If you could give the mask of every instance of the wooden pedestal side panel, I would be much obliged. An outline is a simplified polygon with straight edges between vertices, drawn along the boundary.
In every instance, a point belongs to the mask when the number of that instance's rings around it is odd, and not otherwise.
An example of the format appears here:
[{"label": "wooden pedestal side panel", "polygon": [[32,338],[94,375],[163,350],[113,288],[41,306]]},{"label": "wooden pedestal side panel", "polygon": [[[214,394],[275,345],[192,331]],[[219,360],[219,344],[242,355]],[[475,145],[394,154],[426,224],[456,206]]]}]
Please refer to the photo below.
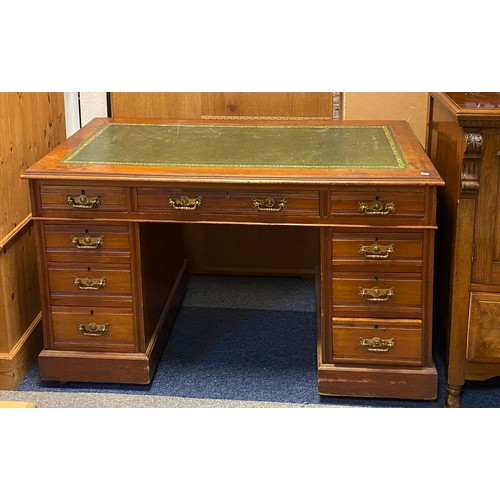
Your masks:
[{"label": "wooden pedestal side panel", "polygon": [[[305,227],[285,228],[234,226],[230,227],[224,226],[190,224],[183,228],[184,242],[192,273],[259,274],[263,275],[280,273],[290,275],[312,275],[319,262],[318,232]],[[327,92],[217,92],[191,93],[159,92],[147,93],[111,92],[112,114],[113,118],[226,118],[230,123],[239,118],[332,118],[334,105],[339,98],[339,93]]]},{"label": "wooden pedestal side panel", "polygon": [[64,94],[47,92],[27,93],[5,92],[0,94],[0,265],[0,389],[14,389],[41,348],[40,303],[37,275],[34,238],[32,234],[31,213],[28,183],[19,177],[25,170],[65,139]]}]

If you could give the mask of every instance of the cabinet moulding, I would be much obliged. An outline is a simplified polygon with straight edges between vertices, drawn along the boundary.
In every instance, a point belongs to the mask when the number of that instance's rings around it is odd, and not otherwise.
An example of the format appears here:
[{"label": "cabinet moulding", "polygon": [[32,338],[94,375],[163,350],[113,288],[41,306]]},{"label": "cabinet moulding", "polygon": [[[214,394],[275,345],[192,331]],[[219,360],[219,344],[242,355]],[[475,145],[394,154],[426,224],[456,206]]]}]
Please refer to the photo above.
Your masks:
[{"label": "cabinet moulding", "polygon": [[477,130],[466,129],[464,133],[465,137],[466,148],[462,164],[461,179],[461,188],[463,195],[468,193],[476,196],[479,189],[479,174],[481,158],[483,151],[483,138],[481,132]]}]

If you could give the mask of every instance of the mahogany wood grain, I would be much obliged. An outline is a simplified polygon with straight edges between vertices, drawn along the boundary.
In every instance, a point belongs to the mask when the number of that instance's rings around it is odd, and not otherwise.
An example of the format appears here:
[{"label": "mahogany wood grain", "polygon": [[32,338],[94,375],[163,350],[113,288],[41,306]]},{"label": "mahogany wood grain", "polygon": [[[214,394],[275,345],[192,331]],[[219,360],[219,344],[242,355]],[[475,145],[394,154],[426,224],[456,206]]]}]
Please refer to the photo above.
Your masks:
[{"label": "mahogany wood grain", "polygon": [[320,365],[318,369],[318,391],[320,395],[327,395],[354,397],[373,397],[433,400],[437,397],[436,369],[434,365],[427,367],[392,368],[384,367],[352,367],[344,365]]},{"label": "mahogany wood grain", "polygon": [[[110,261],[116,263],[126,264],[130,262],[130,233],[128,224],[104,224],[94,221],[89,222],[65,223],[44,222],[43,227],[44,244],[46,249],[47,261],[52,262],[103,262]],[[89,238],[94,241],[94,245],[85,245],[85,238]],[[74,238],[84,243],[75,243]]]},{"label": "mahogany wood grain", "polygon": [[[333,351],[331,355],[332,363],[349,363],[369,365],[406,365],[421,366],[423,362],[423,338],[421,321],[387,320],[367,320],[347,318],[333,318],[332,325],[332,341]],[[386,341],[390,340],[394,344],[379,348],[360,345],[360,339],[368,340],[378,338]]]},{"label": "mahogany wood grain", "polygon": [[[64,350],[126,352],[134,352],[134,331],[133,324],[134,316],[131,308],[107,308],[98,306],[92,307],[74,307],[56,306],[52,308],[53,347]],[[91,332],[92,336],[88,336],[77,328],[81,324],[87,325],[93,323],[100,325],[108,325],[109,330],[103,333],[99,332],[95,333]]]},{"label": "mahogany wood grain", "polygon": [[409,232],[392,232],[370,229],[363,232],[355,232],[351,230],[335,231],[332,235],[332,264],[336,270],[352,271],[359,270],[365,271],[420,272],[423,264],[423,231]]},{"label": "mahogany wood grain", "polygon": [[[334,316],[353,317],[417,318],[422,319],[422,278],[420,274],[375,272],[370,274],[346,272],[339,272],[334,269],[332,273],[333,304],[332,311]],[[367,295],[361,297],[360,288],[367,289],[391,290],[393,295],[381,292],[380,297]]]}]

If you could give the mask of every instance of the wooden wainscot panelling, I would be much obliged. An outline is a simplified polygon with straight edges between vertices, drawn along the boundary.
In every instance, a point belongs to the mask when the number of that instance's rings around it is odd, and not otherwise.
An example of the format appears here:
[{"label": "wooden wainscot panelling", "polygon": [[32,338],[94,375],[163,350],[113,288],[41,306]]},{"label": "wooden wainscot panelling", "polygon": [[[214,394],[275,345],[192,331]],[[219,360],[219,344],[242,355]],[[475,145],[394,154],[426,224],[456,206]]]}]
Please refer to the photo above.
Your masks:
[{"label": "wooden wainscot panelling", "polygon": [[177,118],[182,119],[193,118],[201,118],[201,93],[193,92],[112,92],[111,97],[112,111],[113,117],[134,118]]},{"label": "wooden wainscot panelling", "polygon": [[0,254],[0,382],[0,389],[14,389],[42,347],[40,303],[34,239],[32,227],[9,243]]},{"label": "wooden wainscot panelling", "polygon": [[226,118],[239,117],[280,118],[284,117],[291,118],[295,117],[308,118],[332,118],[333,100],[333,93],[279,92],[268,93],[262,92],[214,92],[202,94],[201,103],[202,117],[219,117]]},{"label": "wooden wainscot panelling", "polygon": [[19,177],[24,171],[65,139],[64,97],[62,93],[41,92],[37,93],[4,92],[0,94],[0,254],[0,389],[14,389],[41,349],[40,301],[36,266],[35,241],[32,229],[28,183]]}]

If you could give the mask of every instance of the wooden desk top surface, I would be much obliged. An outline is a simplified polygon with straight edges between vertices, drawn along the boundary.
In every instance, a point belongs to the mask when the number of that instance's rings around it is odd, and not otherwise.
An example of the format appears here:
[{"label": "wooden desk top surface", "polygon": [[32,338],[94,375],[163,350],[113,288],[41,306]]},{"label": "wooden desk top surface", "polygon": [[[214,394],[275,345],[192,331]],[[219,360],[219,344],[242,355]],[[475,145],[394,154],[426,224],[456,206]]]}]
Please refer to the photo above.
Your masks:
[{"label": "wooden desk top surface", "polygon": [[305,184],[371,184],[375,183],[439,185],[442,181],[408,124],[402,121],[373,122],[345,121],[244,121],[232,122],[216,120],[137,120],[96,118],[26,171],[22,178],[30,179],[183,182],[282,183]]}]

